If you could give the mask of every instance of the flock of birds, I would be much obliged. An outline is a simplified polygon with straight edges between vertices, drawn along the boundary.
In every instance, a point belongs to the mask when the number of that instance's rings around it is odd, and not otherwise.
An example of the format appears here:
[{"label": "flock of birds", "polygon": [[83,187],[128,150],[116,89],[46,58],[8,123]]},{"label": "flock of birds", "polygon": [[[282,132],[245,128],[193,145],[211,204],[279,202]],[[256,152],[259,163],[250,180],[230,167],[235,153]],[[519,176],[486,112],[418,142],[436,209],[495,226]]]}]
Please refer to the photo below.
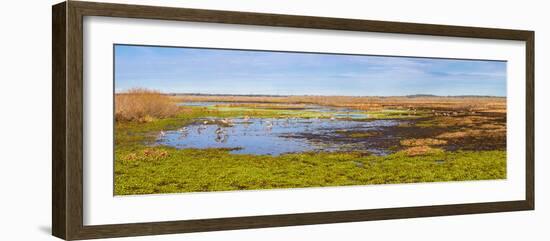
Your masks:
[{"label": "flock of birds", "polygon": [[[196,130],[198,134],[202,134],[202,132],[206,130],[208,125],[217,125],[215,132],[217,142],[227,142],[228,138],[227,128],[232,126],[237,122],[233,119],[227,118],[221,118],[223,119],[211,120],[203,120],[197,128]],[[431,110],[433,116],[457,116],[463,114],[475,114],[475,112],[471,109],[463,113],[455,111],[441,111]],[[271,131],[274,125],[278,124],[278,122],[263,119],[259,119],[261,125],[268,131]],[[284,119],[284,121],[280,122],[282,126],[288,126],[294,120],[301,119],[296,117],[282,117],[279,119]],[[180,133],[180,138],[186,138],[191,128],[185,126],[178,129],[177,132]],[[242,117],[241,123],[247,126],[251,119],[249,115]],[[418,111],[417,109],[409,108],[408,111],[409,114],[417,115]],[[324,116],[331,121],[335,121],[337,119],[334,115]],[[167,132],[161,130],[158,139],[160,139],[166,136]],[[319,121],[321,118],[312,118],[309,120],[315,121]]]},{"label": "flock of birds", "polygon": [[[251,117],[247,115],[238,120],[229,118],[216,119],[202,120],[196,129],[197,133],[201,134],[208,129],[208,125],[217,125],[216,129],[214,130],[215,136],[215,140],[222,143],[227,142],[229,137],[228,132],[228,128],[233,126],[237,123],[243,124],[246,128],[251,122]],[[266,131],[270,132],[275,125],[279,125],[285,127],[297,122],[301,118],[293,117],[281,117],[282,121],[274,121],[272,120],[259,118],[259,123]],[[179,135],[181,139],[187,137],[192,128],[185,126],[176,130]],[[168,133],[162,129],[158,135],[157,139],[161,139],[165,137]],[[332,116],[328,116],[327,120],[333,121],[337,119],[336,117]],[[321,118],[310,118],[312,122],[321,120]]]},{"label": "flock of birds", "polygon": [[469,109],[466,111],[461,112],[457,111],[441,111],[431,110],[433,116],[456,116],[469,114],[471,115],[475,115],[476,113],[473,109]]}]

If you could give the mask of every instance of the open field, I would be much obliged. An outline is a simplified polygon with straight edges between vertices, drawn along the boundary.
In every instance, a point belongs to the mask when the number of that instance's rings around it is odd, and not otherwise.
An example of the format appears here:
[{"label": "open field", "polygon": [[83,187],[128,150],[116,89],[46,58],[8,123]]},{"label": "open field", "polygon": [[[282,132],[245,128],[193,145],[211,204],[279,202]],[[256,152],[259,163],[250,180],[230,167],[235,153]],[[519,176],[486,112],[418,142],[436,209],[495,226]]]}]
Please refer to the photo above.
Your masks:
[{"label": "open field", "polygon": [[[126,118],[135,114],[118,112],[115,130],[115,194],[120,195],[212,191],[379,184],[499,179],[506,179],[506,99],[493,97],[366,97],[326,96],[253,96],[161,95],[163,109],[178,110],[170,115],[140,112],[139,118]],[[119,100],[132,98],[131,94],[117,94],[115,105],[119,111]]]}]

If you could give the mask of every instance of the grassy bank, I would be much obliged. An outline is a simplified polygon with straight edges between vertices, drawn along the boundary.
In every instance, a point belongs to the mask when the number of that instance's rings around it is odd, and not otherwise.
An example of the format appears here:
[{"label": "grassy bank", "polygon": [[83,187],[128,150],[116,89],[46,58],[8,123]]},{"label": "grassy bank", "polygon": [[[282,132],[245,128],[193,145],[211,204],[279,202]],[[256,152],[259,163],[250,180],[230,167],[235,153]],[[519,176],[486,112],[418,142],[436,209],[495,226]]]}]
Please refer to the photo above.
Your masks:
[{"label": "grassy bank", "polygon": [[385,157],[375,156],[363,156],[358,153],[311,153],[289,154],[276,157],[268,156],[230,154],[228,150],[218,149],[185,149],[179,150],[166,147],[147,147],[143,146],[132,150],[122,150],[116,152],[115,179],[115,194],[120,195],[188,192],[217,191],[261,189],[314,187],[352,185],[428,182],[500,179],[506,178],[506,151],[439,152],[420,156],[408,156],[402,151]]}]

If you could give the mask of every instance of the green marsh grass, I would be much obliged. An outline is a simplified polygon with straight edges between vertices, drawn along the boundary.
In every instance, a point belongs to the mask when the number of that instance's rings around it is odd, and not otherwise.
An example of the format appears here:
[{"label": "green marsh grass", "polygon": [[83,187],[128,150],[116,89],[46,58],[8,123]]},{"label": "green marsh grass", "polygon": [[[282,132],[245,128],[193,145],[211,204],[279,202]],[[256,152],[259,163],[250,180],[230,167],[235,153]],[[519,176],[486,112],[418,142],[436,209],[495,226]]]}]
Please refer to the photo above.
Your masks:
[{"label": "green marsh grass", "polygon": [[280,156],[269,156],[234,154],[224,149],[177,149],[166,147],[142,147],[131,150],[120,150],[116,152],[115,179],[115,195],[219,191],[286,188],[324,187],[331,186],[433,182],[506,179],[506,151],[477,151],[437,152],[425,155],[413,156],[400,152],[387,156],[366,156],[359,153],[310,153],[288,154]]}]

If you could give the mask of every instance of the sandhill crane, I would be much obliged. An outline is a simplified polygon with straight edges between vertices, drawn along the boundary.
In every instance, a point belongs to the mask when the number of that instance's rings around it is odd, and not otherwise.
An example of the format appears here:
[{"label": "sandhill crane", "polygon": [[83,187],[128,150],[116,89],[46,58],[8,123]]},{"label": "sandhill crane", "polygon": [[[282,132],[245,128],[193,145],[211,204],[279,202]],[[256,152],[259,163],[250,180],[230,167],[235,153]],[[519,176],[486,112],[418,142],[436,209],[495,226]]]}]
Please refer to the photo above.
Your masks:
[{"label": "sandhill crane", "polygon": [[224,119],[220,120],[221,123],[225,125],[231,125],[233,121],[232,120],[227,118],[222,118]]},{"label": "sandhill crane", "polygon": [[202,131],[206,129],[207,127],[204,125],[200,125],[197,129],[197,133],[200,134],[202,134]]},{"label": "sandhill crane", "polygon": [[216,134],[215,142],[220,142],[225,143],[227,140],[228,136],[226,132],[227,131],[220,127],[218,127],[215,132]]},{"label": "sandhill crane", "polygon": [[271,121],[267,120],[266,122],[265,120],[266,126],[269,130],[270,129],[274,126],[273,125]]}]

